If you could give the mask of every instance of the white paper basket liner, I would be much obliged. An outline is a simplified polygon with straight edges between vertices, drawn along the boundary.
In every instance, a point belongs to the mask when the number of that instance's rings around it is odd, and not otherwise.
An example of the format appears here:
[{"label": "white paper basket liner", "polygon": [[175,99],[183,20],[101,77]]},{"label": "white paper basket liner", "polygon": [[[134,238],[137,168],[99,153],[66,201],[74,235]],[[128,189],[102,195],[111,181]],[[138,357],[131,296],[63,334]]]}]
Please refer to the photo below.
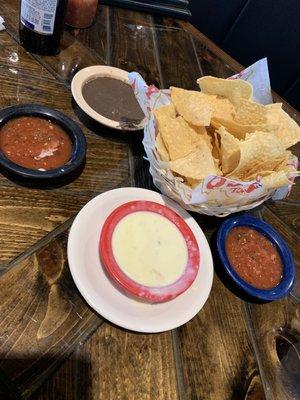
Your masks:
[{"label": "white paper basket liner", "polygon": [[2,19],[4,18],[0,16],[0,31],[5,30],[5,24],[4,26],[5,22],[4,19]]}]

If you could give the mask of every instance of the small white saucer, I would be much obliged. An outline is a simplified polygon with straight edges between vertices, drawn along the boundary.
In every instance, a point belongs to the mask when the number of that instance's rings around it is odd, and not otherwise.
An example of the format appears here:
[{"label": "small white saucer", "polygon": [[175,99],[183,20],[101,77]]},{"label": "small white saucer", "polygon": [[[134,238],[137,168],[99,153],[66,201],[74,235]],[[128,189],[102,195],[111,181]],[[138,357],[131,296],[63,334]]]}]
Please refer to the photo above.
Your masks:
[{"label": "small white saucer", "polygon": [[[213,279],[213,263],[210,248],[204,234],[199,226],[191,216],[177,204],[163,195],[149,190],[137,188],[121,188],[106,192],[96,197],[84,206],[75,219],[71,228],[68,241],[68,258],[70,270],[75,283],[81,294],[92,308],[105,318],[115,324],[127,329],[140,332],[161,332],[176,328],[193,318],[201,309],[209,296]],[[106,275],[100,262],[99,253],[99,242],[101,229],[106,219],[114,209],[124,203],[135,200],[148,200],[163,204],[175,210],[186,221],[196,238],[200,251],[200,265],[198,274],[194,282],[188,290],[173,300],[163,303],[152,304],[144,303],[129,297],[123,292],[114,286]]]},{"label": "small white saucer", "polygon": [[73,78],[71,84],[71,88],[72,94],[75,100],[78,105],[85,113],[98,122],[107,126],[115,129],[133,131],[143,129],[146,122],[146,118],[138,125],[130,125],[122,124],[118,121],[113,120],[109,119],[98,113],[89,106],[85,100],[82,94],[82,87],[88,80],[99,77],[109,77],[117,79],[129,84],[128,73],[127,71],[113,67],[100,65],[92,66],[80,70]]}]

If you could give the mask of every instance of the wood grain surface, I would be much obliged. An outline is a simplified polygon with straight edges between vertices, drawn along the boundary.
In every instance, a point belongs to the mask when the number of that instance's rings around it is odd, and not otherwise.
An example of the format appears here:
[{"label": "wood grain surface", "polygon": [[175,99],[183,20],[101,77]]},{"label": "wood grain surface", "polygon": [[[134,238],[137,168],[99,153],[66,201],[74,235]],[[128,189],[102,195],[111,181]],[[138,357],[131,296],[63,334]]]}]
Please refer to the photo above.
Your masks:
[{"label": "wood grain surface", "polygon": [[42,192],[41,190],[15,186],[16,187],[8,187],[1,186],[0,211],[1,215],[0,224],[0,256],[1,268],[5,269],[7,261],[14,258],[41,239],[48,233],[76,214],[80,208],[86,203],[89,197],[82,195],[76,196],[65,193],[57,193],[49,190]]},{"label": "wood grain surface", "polygon": [[148,84],[153,84],[160,86],[159,70],[156,62],[155,45],[151,23],[151,18],[148,14],[143,14],[128,10],[112,8],[110,16],[110,45],[109,60],[111,65],[129,71],[135,71],[140,73],[144,78]]},{"label": "wood grain surface", "polygon": [[[72,101],[68,84],[76,71],[84,66],[102,63],[140,72],[147,82],[164,88],[171,85],[197,89],[196,79],[205,73],[226,78],[243,67],[188,23],[110,7],[99,5],[95,25],[85,30],[68,29],[64,35],[61,54],[54,57],[31,56],[18,46],[18,0],[5,0],[0,3],[0,14],[6,18],[8,30],[3,36],[0,72],[0,106],[37,101],[62,111],[78,122],[86,135],[88,146],[86,163],[79,172],[49,187],[24,187],[24,183],[2,172],[0,176],[0,228],[0,301],[1,328],[0,343],[0,381],[5,382],[13,398],[30,396],[32,400],[101,400],[105,399],[140,400],[264,400],[281,400],[298,399],[299,392],[300,311],[296,288],[290,297],[279,302],[264,304],[249,303],[228,281],[215,254],[215,234],[222,220],[212,217],[194,216],[209,240],[214,257],[216,271],[210,298],[198,315],[187,324],[172,332],[154,335],[142,335],[122,330],[96,316],[87,306],[72,283],[66,262],[65,246],[71,219],[85,202],[98,193],[115,187],[130,185],[153,188],[143,150],[141,134],[123,135],[111,131],[87,118]],[[293,251],[299,270],[299,183],[286,200],[262,206],[255,214],[272,224],[285,238]],[[285,103],[284,108],[299,121],[299,114]],[[14,70],[14,52],[19,58]],[[8,394],[0,393],[0,398],[9,399]],[[19,255],[14,263],[5,262]],[[299,155],[299,146],[294,151]],[[40,385],[39,391],[31,394]],[[274,94],[276,101],[282,100]]]},{"label": "wood grain surface", "polygon": [[[8,70],[0,69],[0,107],[5,107],[16,104],[27,103],[36,103],[38,98],[39,103],[61,111],[73,118],[83,129],[87,140],[87,157],[84,165],[66,177],[52,182],[28,182],[24,179],[9,175],[5,170],[1,169],[0,182],[2,189],[2,195],[0,199],[0,206],[2,211],[0,239],[3,245],[0,250],[0,261],[8,260],[14,257],[41,238],[48,232],[75,214],[93,196],[104,191],[120,186],[124,186],[124,181],[128,181],[129,173],[127,138],[120,138],[104,129],[100,124],[92,124],[88,118],[83,118],[75,106],[74,110],[69,90],[61,83],[43,78],[35,79],[28,75],[17,76]],[[85,128],[84,123],[91,128]],[[26,185],[32,186],[26,189]]]},{"label": "wood grain surface", "polygon": [[142,400],[155,399],[178,400],[176,374],[170,337],[171,333],[165,333],[158,335],[148,335],[134,334],[114,327],[105,323],[83,346],[79,345],[76,351],[57,371],[53,377],[49,380],[32,396],[31,400],[65,399],[69,400],[103,399],[123,399]]},{"label": "wood grain surface", "polygon": [[7,68],[13,74],[17,76],[23,74],[27,76],[32,76],[36,79],[40,77],[50,79],[54,79],[52,75],[48,72],[46,68],[39,63],[34,62],[34,58],[19,45],[5,30],[0,33],[0,63],[1,69],[4,68],[7,72]]},{"label": "wood grain surface", "polygon": [[159,17],[154,17],[154,22],[157,51],[159,55],[159,62],[163,77],[163,87],[168,88],[171,86],[178,86],[187,89],[197,89],[197,85],[196,81],[201,74],[191,35],[187,32],[179,27],[174,21]]},{"label": "wood grain surface", "polygon": [[[294,289],[294,296],[290,296],[279,301],[263,304],[252,304],[250,303],[246,305],[250,318],[251,329],[256,348],[256,352],[263,376],[266,396],[267,400],[278,400],[285,399],[287,400],[298,399],[300,395],[299,385],[300,363],[299,355],[300,345],[300,288],[298,279],[297,284],[298,289]],[[276,229],[287,242],[292,252],[296,262],[297,276],[299,276],[300,266],[299,229],[296,232],[285,219],[270,211],[268,207],[262,208],[262,218]],[[278,349],[281,343],[282,350]],[[298,302],[294,300],[297,295]]]},{"label": "wood grain surface", "polygon": [[109,43],[110,37],[110,29],[111,25],[110,20],[110,8],[107,6],[102,5],[102,6],[97,8],[97,10],[94,22],[90,28],[86,29],[75,29],[71,27],[67,27],[68,32],[69,32],[75,37],[77,42],[80,42],[83,46],[91,51],[96,57],[101,57],[108,64]]},{"label": "wood grain surface", "polygon": [[247,328],[244,318],[244,306],[240,300],[226,288],[216,275],[215,277],[211,296],[199,314],[191,321],[178,330],[178,341],[180,348],[182,362],[184,395],[186,399],[244,399],[254,374],[258,374],[256,362],[247,332]]},{"label": "wood grain surface", "polygon": [[[101,54],[100,51],[96,52],[91,52],[81,41],[76,39],[72,29],[66,30],[63,35],[61,46],[61,51],[59,55],[50,57],[34,55],[34,57],[41,65],[46,66],[50,73],[63,82],[70,82],[75,73],[80,69],[91,65],[100,64],[105,64],[105,54]],[[19,0],[10,0],[1,2],[0,7],[0,15],[3,16],[6,22],[7,30],[17,41],[18,39],[19,15]],[[106,31],[106,26],[101,27],[105,33]]]},{"label": "wood grain surface", "polygon": [[105,324],[85,345],[81,354],[81,358],[89,360],[90,370],[90,379],[88,384],[88,388],[83,388],[81,395],[82,398],[87,398],[104,400],[109,399],[121,399],[144,400],[153,399],[178,400],[177,389],[176,374],[172,349],[171,333],[169,332],[157,335],[145,335],[129,332],[115,327],[109,324]]},{"label": "wood grain surface", "polygon": [[204,41],[199,40],[199,38],[192,35],[192,39],[194,44],[199,63],[200,64],[201,72],[203,76],[208,75],[220,77],[225,78],[229,77],[236,73],[236,70],[231,67],[227,64],[220,58],[210,50]]},{"label": "wood grain surface", "polygon": [[101,323],[100,317],[93,313],[83,300],[76,289],[66,264],[66,252],[67,234],[63,233],[54,238],[46,245],[24,259],[10,265],[8,270],[0,278],[1,291],[0,296],[1,329],[0,346],[0,370],[4,378],[25,398],[36,389],[49,374],[65,357],[71,353],[80,341],[87,338]]}]

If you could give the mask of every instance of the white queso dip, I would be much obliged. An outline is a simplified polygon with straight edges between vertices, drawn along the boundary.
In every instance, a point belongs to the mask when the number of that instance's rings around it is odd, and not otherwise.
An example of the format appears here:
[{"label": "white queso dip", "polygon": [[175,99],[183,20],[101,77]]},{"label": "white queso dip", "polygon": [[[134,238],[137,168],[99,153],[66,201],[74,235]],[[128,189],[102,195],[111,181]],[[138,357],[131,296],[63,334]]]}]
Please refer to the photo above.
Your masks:
[{"label": "white queso dip", "polygon": [[186,242],[182,234],[175,224],[160,214],[149,211],[137,211],[126,216],[118,222],[114,230],[112,238],[112,250],[116,261],[119,266],[126,275],[136,282],[142,285],[155,287],[168,285],[173,283],[183,275],[188,259],[188,252]]}]

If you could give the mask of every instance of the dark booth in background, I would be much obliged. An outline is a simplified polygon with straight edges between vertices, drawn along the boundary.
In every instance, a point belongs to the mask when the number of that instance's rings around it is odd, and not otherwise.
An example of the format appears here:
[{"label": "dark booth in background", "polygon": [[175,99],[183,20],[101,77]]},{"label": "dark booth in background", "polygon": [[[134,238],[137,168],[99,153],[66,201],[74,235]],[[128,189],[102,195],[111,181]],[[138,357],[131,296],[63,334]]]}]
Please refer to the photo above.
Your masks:
[{"label": "dark booth in background", "polygon": [[273,90],[286,99],[292,105],[300,111],[300,0],[190,0],[190,7],[192,14],[192,24],[243,65],[246,66],[263,57],[268,56],[270,77]]}]

